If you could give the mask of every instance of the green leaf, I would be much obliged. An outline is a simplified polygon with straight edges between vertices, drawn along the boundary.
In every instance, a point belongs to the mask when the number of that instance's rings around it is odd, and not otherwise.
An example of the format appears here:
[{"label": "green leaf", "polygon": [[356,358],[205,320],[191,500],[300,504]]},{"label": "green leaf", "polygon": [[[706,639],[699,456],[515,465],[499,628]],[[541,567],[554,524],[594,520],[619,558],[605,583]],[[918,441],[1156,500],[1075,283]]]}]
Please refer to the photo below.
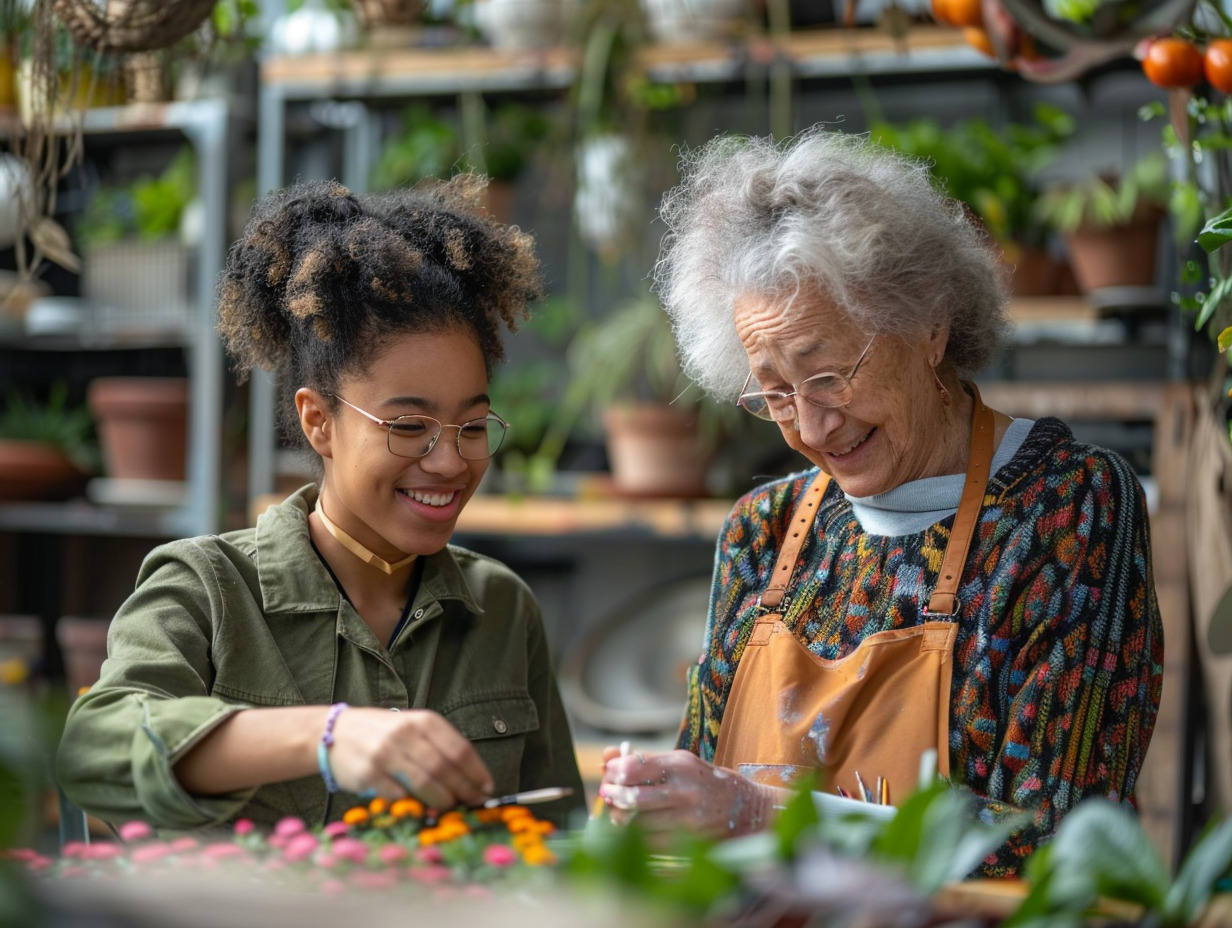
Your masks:
[{"label": "green leaf", "polygon": [[1219,332],[1217,338],[1217,347],[1220,352],[1227,352],[1232,345],[1232,327],[1227,327]]},{"label": "green leaf", "polygon": [[1076,806],[1062,821],[1049,845],[1050,890],[1059,910],[1071,909],[1074,904],[1089,904],[1093,898],[1100,896],[1143,905],[1148,911],[1162,911],[1170,882],[1168,872],[1134,813],[1122,806],[1104,799],[1088,799]]},{"label": "green leaf", "polygon": [[1198,233],[1197,242],[1208,253],[1214,252],[1232,239],[1232,209],[1228,209],[1209,220]]},{"label": "green leaf", "polygon": [[820,820],[817,809],[812,797],[812,791],[817,787],[818,771],[811,771],[797,782],[785,807],[775,821],[774,832],[778,840],[779,857],[784,860],[793,860],[796,854],[797,845],[802,835],[814,829]]},{"label": "green leaf", "polygon": [[[1232,818],[1227,818],[1206,832],[1187,854],[1167,895],[1164,907],[1165,920],[1169,923],[1183,926],[1194,924],[1212,896],[1216,882],[1232,869]],[[1227,329],[1220,337],[1228,334]]]}]

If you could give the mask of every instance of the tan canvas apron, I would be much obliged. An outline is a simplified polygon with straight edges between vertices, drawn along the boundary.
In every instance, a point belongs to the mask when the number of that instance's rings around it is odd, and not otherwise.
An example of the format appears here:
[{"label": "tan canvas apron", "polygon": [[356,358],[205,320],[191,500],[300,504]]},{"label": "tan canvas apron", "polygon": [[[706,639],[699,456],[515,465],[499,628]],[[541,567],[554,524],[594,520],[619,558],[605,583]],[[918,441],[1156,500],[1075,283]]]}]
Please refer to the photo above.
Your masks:
[{"label": "tan canvas apron", "polygon": [[937,749],[938,773],[948,776],[951,658],[957,631],[957,588],[986,487],[993,452],[994,418],[971,384],[975,405],[967,478],[936,585],[921,625],[871,634],[848,656],[833,661],[815,656],[792,633],[779,610],[804,539],[811,529],[829,478],[819,473],[792,514],[792,526],[759,604],[768,610],[758,617],[739,662],[726,705],[716,748],[715,764],[731,768],[744,764],[821,767],[824,790],[839,786],[858,797],[857,770],[870,790],[879,776],[887,781],[890,801],[907,796],[917,787],[921,755],[928,747]]}]

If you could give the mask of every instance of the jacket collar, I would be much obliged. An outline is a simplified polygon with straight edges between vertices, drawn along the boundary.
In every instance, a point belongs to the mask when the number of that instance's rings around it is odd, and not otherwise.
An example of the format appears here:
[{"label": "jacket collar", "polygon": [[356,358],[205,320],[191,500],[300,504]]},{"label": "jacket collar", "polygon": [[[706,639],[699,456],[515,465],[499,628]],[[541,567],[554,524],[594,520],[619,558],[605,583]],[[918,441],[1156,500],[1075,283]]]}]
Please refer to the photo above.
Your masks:
[{"label": "jacket collar", "polygon": [[[337,609],[341,595],[330,573],[312,546],[307,519],[319,496],[317,485],[309,484],[294,493],[285,500],[266,509],[258,518],[255,531],[256,561],[264,608],[267,613],[285,613],[331,611]],[[437,601],[449,599],[458,600],[472,614],[482,614],[482,609],[468,583],[450,545],[440,551],[425,557],[419,595],[425,594]]]}]

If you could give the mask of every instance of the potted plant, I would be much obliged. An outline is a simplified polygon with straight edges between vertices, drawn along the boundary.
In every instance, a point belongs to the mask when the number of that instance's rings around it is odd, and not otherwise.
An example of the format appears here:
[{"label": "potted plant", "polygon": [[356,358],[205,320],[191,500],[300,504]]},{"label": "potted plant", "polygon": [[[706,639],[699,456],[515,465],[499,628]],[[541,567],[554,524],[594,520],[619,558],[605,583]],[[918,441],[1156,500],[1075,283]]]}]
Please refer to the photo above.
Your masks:
[{"label": "potted plant", "polygon": [[583,326],[569,347],[570,388],[566,395],[566,405],[602,423],[614,486],[619,493],[632,496],[695,497],[709,495],[708,471],[723,434],[743,422],[736,406],[726,407],[701,394],[682,373],[670,322],[655,296],[645,293],[624,300],[589,324]]},{"label": "potted plant", "polygon": [[1169,202],[1172,187],[1167,160],[1162,152],[1153,152],[1137,161],[1122,173],[1095,173],[1078,180],[1050,185],[1042,191],[1035,204],[1035,215],[1047,226],[1063,235],[1078,284],[1083,293],[1115,286],[1154,286],[1159,228]]},{"label": "potted plant", "polygon": [[1007,261],[1014,269],[1013,286],[1015,294],[1025,296],[1055,292],[1061,267],[1047,253],[1048,228],[1035,211],[1039,172],[1054,160],[1074,130],[1074,118],[1054,105],[1039,103],[1034,107],[1032,122],[1012,122],[997,130],[987,121],[973,117],[946,128],[933,118],[920,118],[898,126],[880,120],[871,126],[870,137],[876,143],[927,160],[935,183],[950,195],[966,204],[1001,246]]},{"label": "potted plant", "polygon": [[74,226],[83,257],[82,293],[91,306],[96,326],[106,334],[164,332],[183,333],[189,325],[188,274],[192,251],[180,233],[196,195],[196,162],[191,148],[185,146],[159,175],[143,175],[123,184],[104,184],[97,188]]},{"label": "potted plant", "polygon": [[67,401],[67,386],[59,380],[52,387],[46,402],[38,402],[13,387],[7,391],[4,408],[0,412],[0,501],[64,499],[81,492],[90,473],[97,469],[98,455],[93,435],[93,422],[88,409],[83,406],[71,407]]}]

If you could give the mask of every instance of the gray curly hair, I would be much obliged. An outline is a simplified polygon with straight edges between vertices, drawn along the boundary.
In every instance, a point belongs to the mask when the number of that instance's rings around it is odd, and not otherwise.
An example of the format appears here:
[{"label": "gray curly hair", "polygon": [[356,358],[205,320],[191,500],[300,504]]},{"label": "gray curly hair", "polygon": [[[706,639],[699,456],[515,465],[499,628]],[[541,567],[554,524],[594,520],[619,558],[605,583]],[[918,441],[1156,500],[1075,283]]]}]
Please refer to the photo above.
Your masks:
[{"label": "gray curly hair", "polygon": [[925,163],[871,144],[867,137],[816,127],[778,145],[768,138],[723,136],[681,155],[681,182],[665,196],[659,211],[668,228],[654,272],[654,286],[670,318],[685,371],[701,388],[722,399],[735,399],[750,367],[733,322],[734,300],[749,293],[788,300],[805,291],[828,299],[865,332],[926,339],[938,324],[950,325],[946,357],[963,377],[972,376],[995,359],[1009,333],[1007,277],[996,246],[959,203],[934,189]]}]

